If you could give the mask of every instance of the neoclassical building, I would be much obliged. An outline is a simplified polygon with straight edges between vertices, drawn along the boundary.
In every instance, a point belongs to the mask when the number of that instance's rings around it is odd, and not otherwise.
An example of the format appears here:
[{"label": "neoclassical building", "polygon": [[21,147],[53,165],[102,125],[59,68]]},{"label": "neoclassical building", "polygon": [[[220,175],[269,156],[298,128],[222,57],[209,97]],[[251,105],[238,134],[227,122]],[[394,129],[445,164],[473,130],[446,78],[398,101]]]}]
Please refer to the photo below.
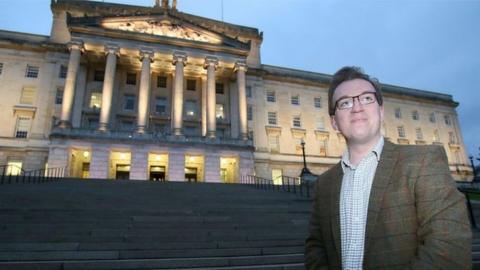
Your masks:
[{"label": "neoclassical building", "polygon": [[[50,167],[66,167],[68,175],[73,177],[145,180],[234,182],[244,175],[255,175],[276,180],[281,176],[298,176],[303,166],[301,142],[305,142],[306,159],[310,170],[315,173],[321,173],[337,162],[345,147],[344,138],[330,127],[327,103],[327,91],[331,76],[323,74],[261,64],[260,49],[263,38],[258,29],[226,23],[181,12],[176,9],[176,1],[159,1],[152,7],[146,7],[78,0],[52,0],[53,23],[50,36],[0,31],[0,122],[0,165],[14,165],[26,171]],[[459,104],[449,95],[383,84],[386,120],[382,131],[389,141],[404,144],[439,144],[445,148],[453,175],[458,179],[465,179],[471,174],[455,109]]]}]

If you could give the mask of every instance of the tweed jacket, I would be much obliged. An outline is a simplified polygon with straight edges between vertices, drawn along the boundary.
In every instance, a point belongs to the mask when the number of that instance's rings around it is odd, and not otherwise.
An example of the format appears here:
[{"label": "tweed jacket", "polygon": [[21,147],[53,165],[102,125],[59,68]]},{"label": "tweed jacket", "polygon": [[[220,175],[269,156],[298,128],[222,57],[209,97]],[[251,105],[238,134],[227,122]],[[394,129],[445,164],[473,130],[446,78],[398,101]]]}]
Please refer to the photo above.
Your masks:
[{"label": "tweed jacket", "polygon": [[[472,261],[471,248],[472,234],[464,197],[457,189],[451,176],[443,147],[431,145],[424,146],[397,145],[385,141],[371,189],[368,208],[363,269],[470,269]],[[340,163],[318,177],[315,186],[315,195],[310,222],[308,239],[306,239],[305,262],[307,269],[341,269],[341,245],[339,204],[343,172]]]}]

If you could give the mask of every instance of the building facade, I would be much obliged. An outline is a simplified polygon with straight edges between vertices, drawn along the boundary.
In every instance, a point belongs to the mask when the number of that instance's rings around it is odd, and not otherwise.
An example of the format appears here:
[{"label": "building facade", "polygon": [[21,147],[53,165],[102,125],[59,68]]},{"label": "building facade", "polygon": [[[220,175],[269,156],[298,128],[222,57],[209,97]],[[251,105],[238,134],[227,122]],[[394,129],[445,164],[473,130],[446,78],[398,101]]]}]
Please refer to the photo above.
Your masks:
[{"label": "building facade", "polygon": [[[303,167],[301,141],[305,142],[305,152],[309,168],[313,173],[321,173],[337,162],[345,148],[345,139],[330,126],[327,104],[327,91],[331,76],[323,74],[265,65],[260,61],[260,48],[263,37],[257,29],[225,23],[180,12],[165,0],[151,8],[99,2],[55,0],[51,3],[53,22],[50,37],[5,31],[0,31],[0,119],[3,124],[0,128],[0,165],[13,165],[26,171],[48,167],[66,167],[68,175],[74,177],[174,181],[237,182],[240,176],[252,174],[277,181],[281,175],[297,177]],[[404,144],[439,144],[445,147],[453,175],[458,179],[467,179],[471,174],[455,109],[459,104],[449,95],[383,84],[386,120],[382,132],[389,141]]]}]

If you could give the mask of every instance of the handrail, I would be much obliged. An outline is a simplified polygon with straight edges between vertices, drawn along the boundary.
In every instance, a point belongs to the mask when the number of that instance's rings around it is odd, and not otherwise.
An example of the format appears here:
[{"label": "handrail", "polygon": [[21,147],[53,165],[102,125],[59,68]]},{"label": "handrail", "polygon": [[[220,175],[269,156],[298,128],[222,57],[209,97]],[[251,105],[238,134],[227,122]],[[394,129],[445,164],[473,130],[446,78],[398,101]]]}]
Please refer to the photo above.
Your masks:
[{"label": "handrail", "polygon": [[41,183],[58,180],[65,176],[66,167],[49,168],[45,169],[40,169],[28,171],[21,170],[19,174],[15,175],[10,172],[12,171],[7,169],[14,166],[17,168],[22,169],[17,166],[13,165],[0,165],[0,185],[5,184],[28,183]]},{"label": "handrail", "polygon": [[282,191],[297,194],[303,197],[304,196],[309,198],[310,196],[311,183],[305,181],[301,181],[299,177],[282,176],[281,181],[276,182],[272,179],[268,179],[252,175],[243,175],[240,179],[240,184],[246,184],[251,185],[259,189],[277,191]]}]

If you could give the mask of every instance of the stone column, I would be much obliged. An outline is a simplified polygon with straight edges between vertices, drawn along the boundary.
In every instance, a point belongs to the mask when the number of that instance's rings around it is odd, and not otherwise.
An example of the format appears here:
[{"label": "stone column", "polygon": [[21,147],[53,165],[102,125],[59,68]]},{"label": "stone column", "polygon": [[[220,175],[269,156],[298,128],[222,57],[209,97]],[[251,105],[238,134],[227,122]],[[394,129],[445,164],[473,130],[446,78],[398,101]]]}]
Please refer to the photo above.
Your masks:
[{"label": "stone column", "polygon": [[220,155],[217,153],[210,152],[205,154],[205,160],[204,164],[206,165],[205,168],[205,180],[203,181],[208,182],[219,183],[221,182],[220,173]]},{"label": "stone column", "polygon": [[130,179],[133,180],[148,180],[149,177],[148,172],[148,152],[149,152],[147,148],[143,146],[135,146],[132,150],[130,175]]},{"label": "stone column", "polygon": [[246,78],[245,80],[246,64],[243,62],[237,62],[235,65],[235,70],[237,74],[238,97],[239,107],[239,115],[240,131],[240,135],[241,139],[246,140],[248,139],[247,115],[247,111],[246,88]]},{"label": "stone column", "polygon": [[106,145],[101,145],[97,144],[92,146],[92,154],[90,164],[89,179],[105,179],[109,178],[110,155],[110,148]]},{"label": "stone column", "polygon": [[152,50],[141,50],[140,55],[142,63],[142,67],[141,74],[139,90],[138,106],[137,127],[137,132],[141,134],[145,132],[145,129],[147,124],[149,101],[150,88],[151,74],[150,69],[150,65],[153,59],[154,54]]},{"label": "stone column", "polygon": [[185,154],[182,149],[175,150],[173,149],[169,152],[168,169],[168,181],[177,182],[184,182],[185,180]]},{"label": "stone column", "polygon": [[119,52],[119,47],[114,45],[105,45],[105,51],[107,56],[106,63],[104,78],[102,94],[102,103],[100,115],[99,128],[100,131],[106,131],[108,128],[110,116],[112,101],[113,90],[116,68],[117,57]]},{"label": "stone column", "polygon": [[70,55],[67,74],[63,96],[62,108],[61,113],[60,124],[62,128],[69,127],[71,126],[71,119],[73,103],[74,98],[77,75],[80,62],[81,51],[83,48],[83,43],[80,41],[73,41],[69,43]]},{"label": "stone column", "polygon": [[187,57],[185,53],[180,52],[176,52],[173,56],[173,64],[175,65],[175,69],[173,98],[172,107],[173,105],[172,126],[172,130],[174,135],[181,136],[182,134],[183,116],[183,91],[184,71],[184,67],[187,61]]},{"label": "stone column", "polygon": [[201,103],[201,116],[202,136],[206,137],[207,133],[207,83],[206,76],[202,75],[201,78],[201,92],[202,90],[201,96],[202,98]]},{"label": "stone column", "polygon": [[215,78],[215,71],[218,64],[218,59],[214,57],[206,57],[205,60],[204,66],[207,70],[207,136],[211,138],[216,138],[216,118],[215,113],[216,101]]}]

